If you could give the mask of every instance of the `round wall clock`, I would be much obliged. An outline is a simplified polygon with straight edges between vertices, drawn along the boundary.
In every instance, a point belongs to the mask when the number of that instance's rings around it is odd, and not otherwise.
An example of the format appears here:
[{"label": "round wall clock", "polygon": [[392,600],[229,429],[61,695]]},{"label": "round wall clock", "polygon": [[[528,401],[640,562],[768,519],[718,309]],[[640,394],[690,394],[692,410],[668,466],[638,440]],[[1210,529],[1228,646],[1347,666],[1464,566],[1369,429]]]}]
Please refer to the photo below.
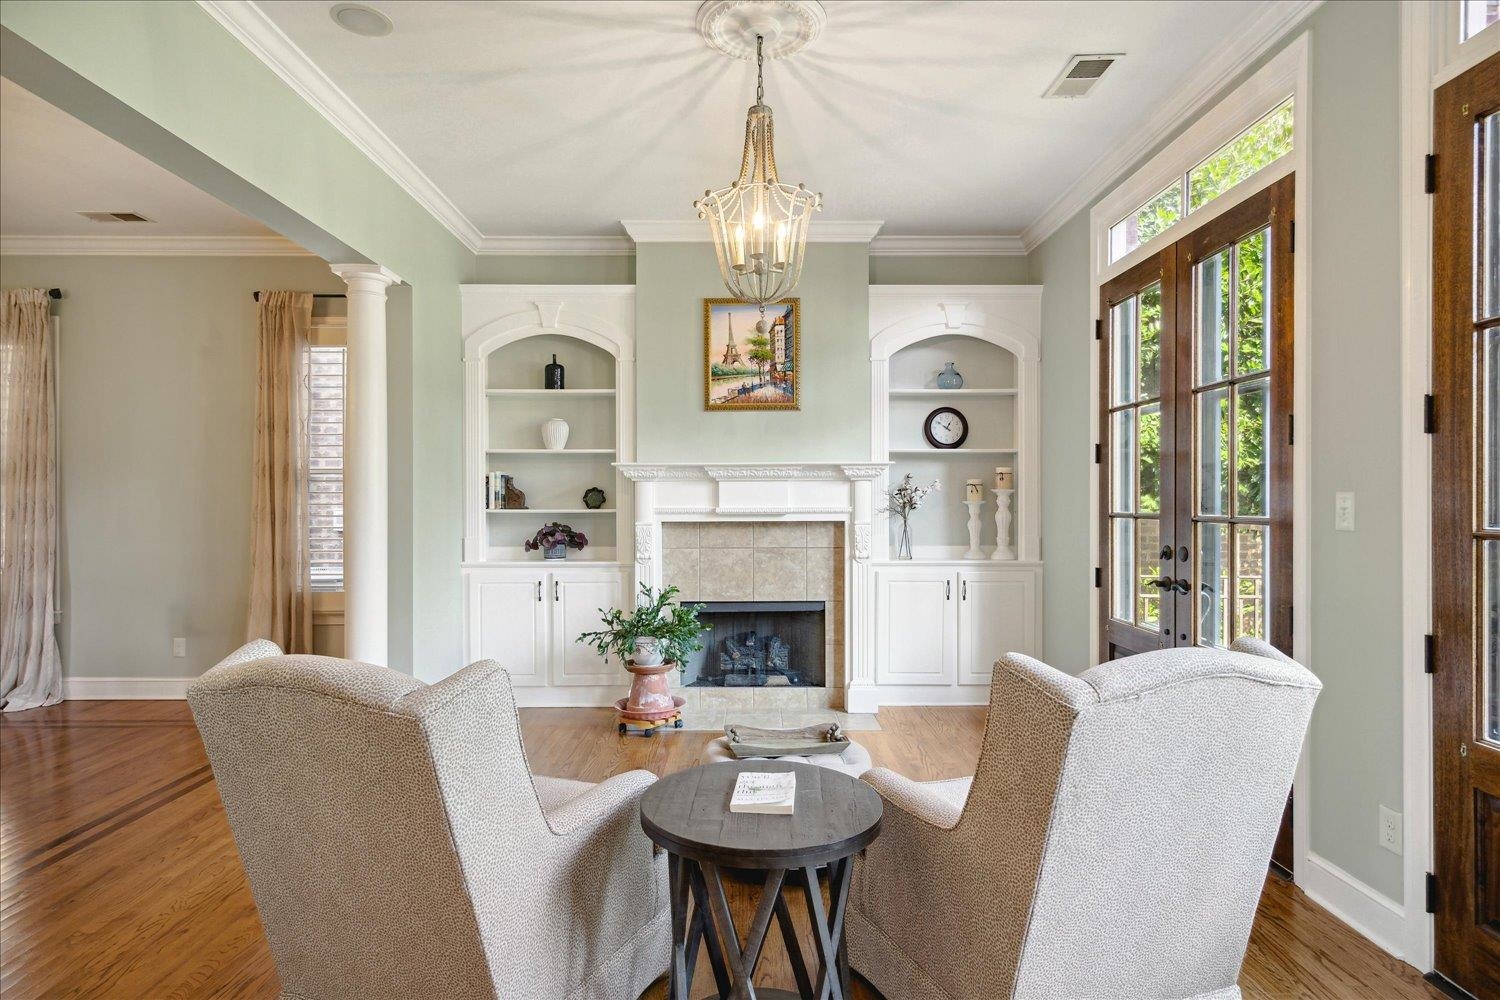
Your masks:
[{"label": "round wall clock", "polygon": [[967,420],[961,412],[951,407],[939,407],[927,415],[923,429],[925,438],[932,447],[942,449],[957,449],[966,441],[969,432]]}]

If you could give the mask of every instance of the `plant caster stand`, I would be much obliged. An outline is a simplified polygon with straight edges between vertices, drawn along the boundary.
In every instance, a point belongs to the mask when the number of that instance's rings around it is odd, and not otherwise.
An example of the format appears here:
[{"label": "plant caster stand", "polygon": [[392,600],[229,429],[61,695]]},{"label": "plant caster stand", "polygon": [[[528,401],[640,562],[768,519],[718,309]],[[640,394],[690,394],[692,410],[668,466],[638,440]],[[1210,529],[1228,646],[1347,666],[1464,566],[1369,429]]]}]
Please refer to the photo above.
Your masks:
[{"label": "plant caster stand", "polygon": [[624,736],[632,732],[637,732],[646,737],[654,736],[657,730],[669,726],[678,729],[683,728],[684,721],[680,711],[664,718],[651,720],[620,719],[617,729],[620,736]]}]

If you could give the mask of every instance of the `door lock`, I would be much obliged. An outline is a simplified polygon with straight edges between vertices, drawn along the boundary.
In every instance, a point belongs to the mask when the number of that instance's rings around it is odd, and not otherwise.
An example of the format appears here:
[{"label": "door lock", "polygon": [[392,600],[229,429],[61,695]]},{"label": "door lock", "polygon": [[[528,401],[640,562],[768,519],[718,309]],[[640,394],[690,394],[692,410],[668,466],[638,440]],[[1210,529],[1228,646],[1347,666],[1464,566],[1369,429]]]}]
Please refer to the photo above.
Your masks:
[{"label": "door lock", "polygon": [[1163,560],[1171,560],[1174,549],[1169,545],[1163,545],[1158,557]]}]

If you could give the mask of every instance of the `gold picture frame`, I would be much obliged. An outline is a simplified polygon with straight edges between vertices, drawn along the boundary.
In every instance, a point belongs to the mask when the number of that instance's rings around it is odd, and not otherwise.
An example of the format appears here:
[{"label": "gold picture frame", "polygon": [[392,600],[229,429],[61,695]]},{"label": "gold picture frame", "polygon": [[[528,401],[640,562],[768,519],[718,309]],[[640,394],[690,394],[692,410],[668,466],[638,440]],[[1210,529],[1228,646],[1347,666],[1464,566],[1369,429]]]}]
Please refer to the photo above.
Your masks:
[{"label": "gold picture frame", "polygon": [[760,307],[732,298],[705,298],[703,313],[704,339],[704,409],[710,411],[800,410],[800,298],[792,297],[766,307],[766,317],[773,327],[765,343],[752,343]]}]

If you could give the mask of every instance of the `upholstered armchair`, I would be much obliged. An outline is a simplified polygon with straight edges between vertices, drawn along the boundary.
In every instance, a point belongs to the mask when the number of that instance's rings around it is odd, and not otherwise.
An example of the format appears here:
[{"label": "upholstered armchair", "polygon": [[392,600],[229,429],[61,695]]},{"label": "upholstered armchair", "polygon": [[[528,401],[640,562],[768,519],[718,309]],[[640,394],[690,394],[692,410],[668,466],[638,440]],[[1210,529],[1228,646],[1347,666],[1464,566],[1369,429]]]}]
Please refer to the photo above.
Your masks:
[{"label": "upholstered armchair", "polygon": [[1320,682],[1312,674],[1262,642],[1239,642],[1233,650],[1171,649],[1105,663],[1075,678],[1022,655],[1007,655],[996,664],[984,740],[974,778],[918,783],[881,768],[864,775],[887,803],[882,834],[857,863],[848,926],[851,965],[889,997],[905,1000],[1148,998],[1239,998],[1238,977],[1274,840]]},{"label": "upholstered armchair", "polygon": [[406,1000],[412,998],[635,1000],[669,965],[670,934],[665,866],[639,828],[638,798],[654,779],[649,772],[631,771],[596,785],[530,775],[510,681],[499,664],[482,660],[431,686],[385,668],[318,656],[282,656],[274,644],[251,643],[199,678],[187,692],[280,975],[284,1000]]}]

